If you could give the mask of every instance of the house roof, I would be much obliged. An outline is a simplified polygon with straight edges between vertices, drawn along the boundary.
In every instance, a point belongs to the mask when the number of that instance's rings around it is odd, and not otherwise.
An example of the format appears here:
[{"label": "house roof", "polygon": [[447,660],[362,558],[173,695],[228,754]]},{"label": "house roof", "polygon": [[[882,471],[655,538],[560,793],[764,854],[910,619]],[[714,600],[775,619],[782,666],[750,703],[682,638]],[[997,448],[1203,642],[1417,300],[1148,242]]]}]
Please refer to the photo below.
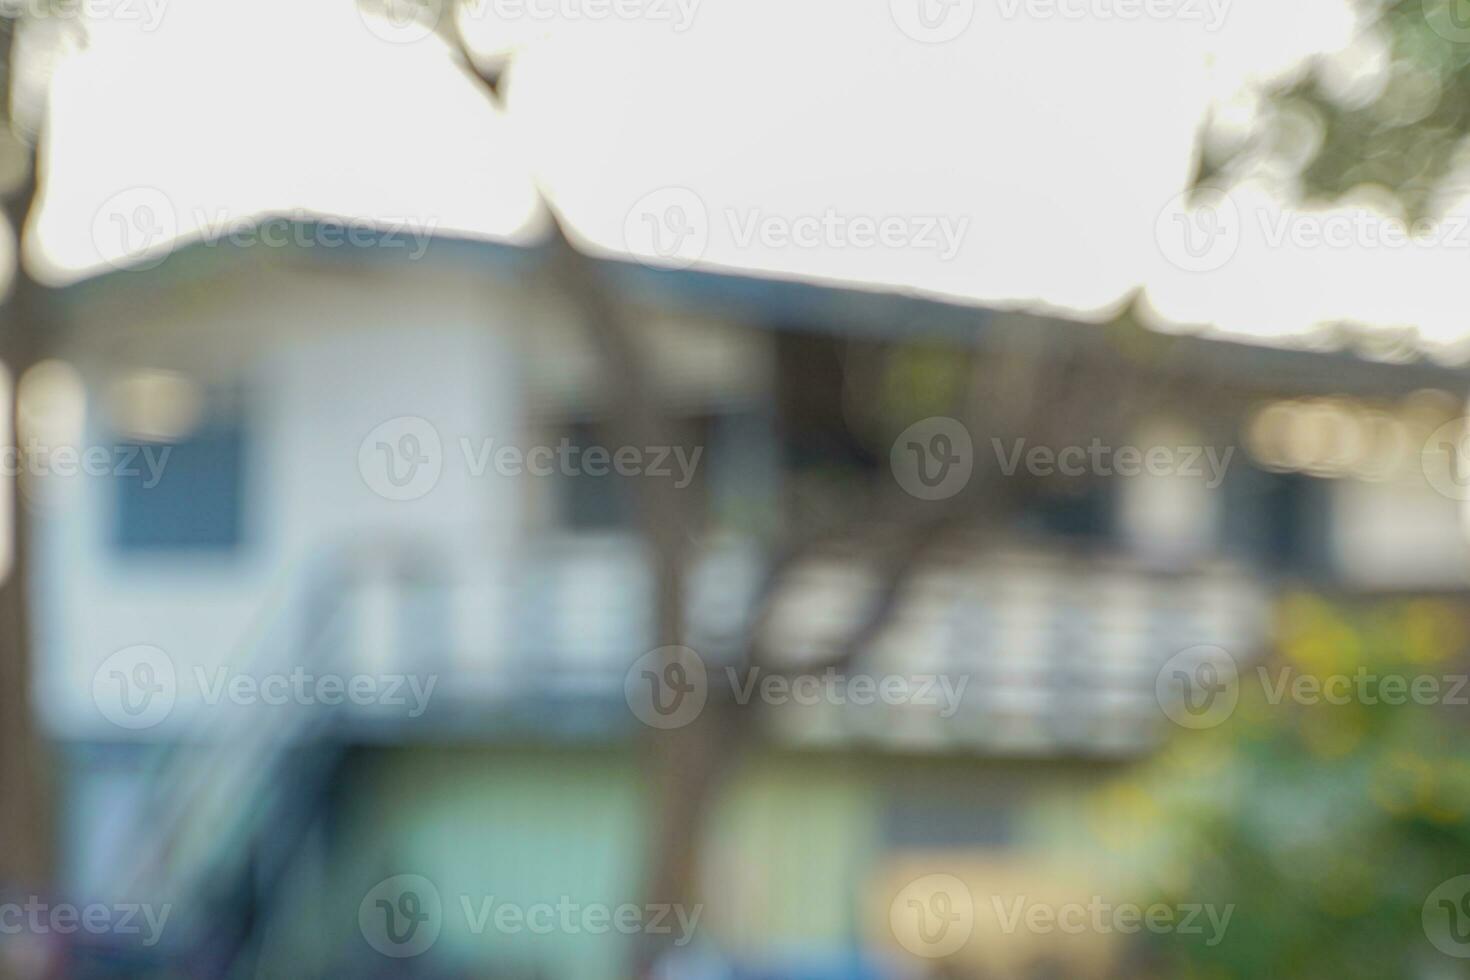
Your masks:
[{"label": "house roof", "polygon": [[[877,341],[915,341],[985,348],[1015,330],[1040,335],[1047,347],[1072,350],[1120,343],[1114,328],[1059,317],[982,307],[889,290],[868,290],[727,272],[659,269],[628,261],[600,258],[591,260],[628,302],[667,310],[726,317],[758,329],[813,331]],[[1470,367],[1438,361],[1407,338],[1342,329],[1314,346],[1267,346],[1218,335],[1164,334],[1127,324],[1119,329],[1141,332],[1157,369],[1163,373],[1247,382],[1254,387],[1310,394],[1398,395],[1427,387],[1462,392],[1470,379]],[[125,298],[144,303],[159,290],[196,286],[273,267],[290,268],[383,270],[417,265],[469,275],[521,280],[545,263],[545,249],[441,235],[428,240],[418,260],[405,248],[379,246],[392,232],[383,232],[372,245],[343,243],[337,247],[248,248],[217,241],[186,244],[146,269],[123,268],[61,288],[59,298],[73,310]],[[290,221],[310,241],[313,223]]]}]

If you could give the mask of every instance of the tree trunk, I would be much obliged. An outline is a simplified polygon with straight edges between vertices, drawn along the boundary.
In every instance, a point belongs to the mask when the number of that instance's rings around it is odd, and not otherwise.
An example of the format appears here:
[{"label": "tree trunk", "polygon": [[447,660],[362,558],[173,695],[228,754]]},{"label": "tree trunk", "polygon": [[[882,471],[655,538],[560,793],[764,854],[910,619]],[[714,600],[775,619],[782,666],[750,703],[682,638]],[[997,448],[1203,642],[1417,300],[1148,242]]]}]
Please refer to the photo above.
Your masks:
[{"label": "tree trunk", "polygon": [[[31,697],[33,671],[30,587],[29,516],[21,477],[18,472],[0,474],[6,485],[4,504],[9,526],[0,581],[0,888],[44,892],[52,884],[53,856],[48,767]],[[36,157],[31,150],[26,178],[7,196],[4,206],[16,239],[16,259],[10,291],[0,310],[0,358],[9,376],[5,405],[10,445],[20,450],[19,382],[25,371],[38,360],[50,292],[30,277],[19,260],[21,235],[36,195]],[[3,55],[8,93],[16,22],[9,21],[3,33]],[[11,458],[20,463],[19,452]]]}]

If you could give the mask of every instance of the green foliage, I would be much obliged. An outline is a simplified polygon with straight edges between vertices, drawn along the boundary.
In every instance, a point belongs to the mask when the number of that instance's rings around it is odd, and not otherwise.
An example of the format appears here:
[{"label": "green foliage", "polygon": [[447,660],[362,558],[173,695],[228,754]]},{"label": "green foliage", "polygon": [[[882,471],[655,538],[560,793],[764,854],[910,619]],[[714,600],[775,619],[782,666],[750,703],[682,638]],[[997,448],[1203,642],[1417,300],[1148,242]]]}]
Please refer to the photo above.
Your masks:
[{"label": "green foliage", "polygon": [[[1470,708],[1449,702],[1470,698],[1470,687],[1456,691],[1470,632],[1465,608],[1436,600],[1399,600],[1347,609],[1320,599],[1299,596],[1282,604],[1276,656],[1242,671],[1240,703],[1228,722],[1209,732],[1179,734],[1167,752],[1140,774],[1132,792],[1150,802],[1146,821],[1155,854],[1152,901],[1236,905],[1225,940],[1211,947],[1196,936],[1157,937],[1171,977],[1290,977],[1300,980],[1463,975],[1464,962],[1445,956],[1429,942],[1421,916],[1429,894],[1445,880],[1470,872]],[[1332,703],[1292,695],[1281,681],[1308,686],[1344,675],[1353,680],[1352,696]],[[1439,694],[1403,702],[1383,681],[1391,677],[1435,679]]]},{"label": "green foliage", "polygon": [[[1256,159],[1293,160],[1299,165],[1305,194],[1334,199],[1361,185],[1378,185],[1396,194],[1410,219],[1433,215],[1435,197],[1466,163],[1465,138],[1470,132],[1470,4],[1463,0],[1356,0],[1366,19],[1365,31],[1389,55],[1383,65],[1354,67],[1359,74],[1383,72],[1378,85],[1368,86],[1369,99],[1343,93],[1322,62],[1265,94],[1267,108],[1259,132],[1220,157],[1206,152],[1198,182],[1209,183]],[[1305,139],[1312,150],[1303,162],[1295,155]]]}]

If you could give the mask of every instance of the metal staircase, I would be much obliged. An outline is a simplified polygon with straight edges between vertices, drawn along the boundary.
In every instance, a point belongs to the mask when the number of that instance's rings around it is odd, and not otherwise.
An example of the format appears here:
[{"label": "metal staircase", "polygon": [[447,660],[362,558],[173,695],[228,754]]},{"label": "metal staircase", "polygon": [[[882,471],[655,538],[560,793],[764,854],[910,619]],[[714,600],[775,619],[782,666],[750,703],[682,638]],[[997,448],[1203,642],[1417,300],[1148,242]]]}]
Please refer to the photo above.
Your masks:
[{"label": "metal staircase", "polygon": [[[139,842],[134,852],[118,855],[111,891],[116,895],[173,906],[168,930],[141,974],[136,952],[105,941],[80,943],[70,952],[69,977],[186,976],[193,978],[249,977],[263,923],[271,914],[274,896],[313,825],[320,819],[362,718],[352,717],[358,707],[344,699],[338,704],[233,705],[195,726],[188,736],[159,746],[144,781],[149,790],[124,839]],[[273,603],[235,661],[255,677],[301,667],[315,675],[350,676],[363,668],[349,653],[361,636],[355,605],[367,586],[407,607],[419,596],[443,592],[433,556],[409,542],[350,548],[317,565],[295,602]],[[401,626],[392,642],[414,662],[433,663],[411,635],[414,616],[388,617]],[[296,618],[298,641],[287,646],[271,642],[282,620]]]}]

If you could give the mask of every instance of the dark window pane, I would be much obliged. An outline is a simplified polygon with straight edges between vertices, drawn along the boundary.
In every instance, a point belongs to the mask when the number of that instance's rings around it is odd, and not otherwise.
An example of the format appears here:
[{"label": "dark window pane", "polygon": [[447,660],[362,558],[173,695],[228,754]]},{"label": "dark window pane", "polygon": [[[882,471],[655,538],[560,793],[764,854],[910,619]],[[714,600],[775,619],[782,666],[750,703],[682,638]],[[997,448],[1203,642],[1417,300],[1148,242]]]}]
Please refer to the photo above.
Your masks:
[{"label": "dark window pane", "polygon": [[126,447],[138,451],[129,473],[117,478],[115,543],[122,552],[173,550],[229,550],[240,544],[243,503],[243,479],[244,436],[239,426],[206,428],[183,441],[169,445],[150,444],[145,447],[163,465],[157,480],[143,461],[144,444]]},{"label": "dark window pane", "polygon": [[884,838],[888,846],[899,849],[921,849],[960,847],[1006,848],[1012,844],[1015,836],[1013,810],[972,792],[941,796],[915,791],[894,798],[885,810]]},{"label": "dark window pane", "polygon": [[[575,530],[629,529],[634,525],[636,481],[644,479],[672,481],[681,495],[688,495],[685,504],[694,527],[700,526],[706,518],[710,492],[707,472],[711,465],[711,446],[716,437],[714,419],[705,417],[670,421],[670,431],[679,439],[681,456],[664,447],[640,447],[639,475],[618,474],[610,462],[618,447],[606,446],[601,427],[586,423],[572,425],[566,435],[575,450],[571,457],[572,471],[561,475],[559,482],[564,525]],[[596,464],[597,475],[588,474],[585,453],[595,447],[600,448],[601,460]],[[684,473],[685,466],[692,466],[692,472]]]}]

